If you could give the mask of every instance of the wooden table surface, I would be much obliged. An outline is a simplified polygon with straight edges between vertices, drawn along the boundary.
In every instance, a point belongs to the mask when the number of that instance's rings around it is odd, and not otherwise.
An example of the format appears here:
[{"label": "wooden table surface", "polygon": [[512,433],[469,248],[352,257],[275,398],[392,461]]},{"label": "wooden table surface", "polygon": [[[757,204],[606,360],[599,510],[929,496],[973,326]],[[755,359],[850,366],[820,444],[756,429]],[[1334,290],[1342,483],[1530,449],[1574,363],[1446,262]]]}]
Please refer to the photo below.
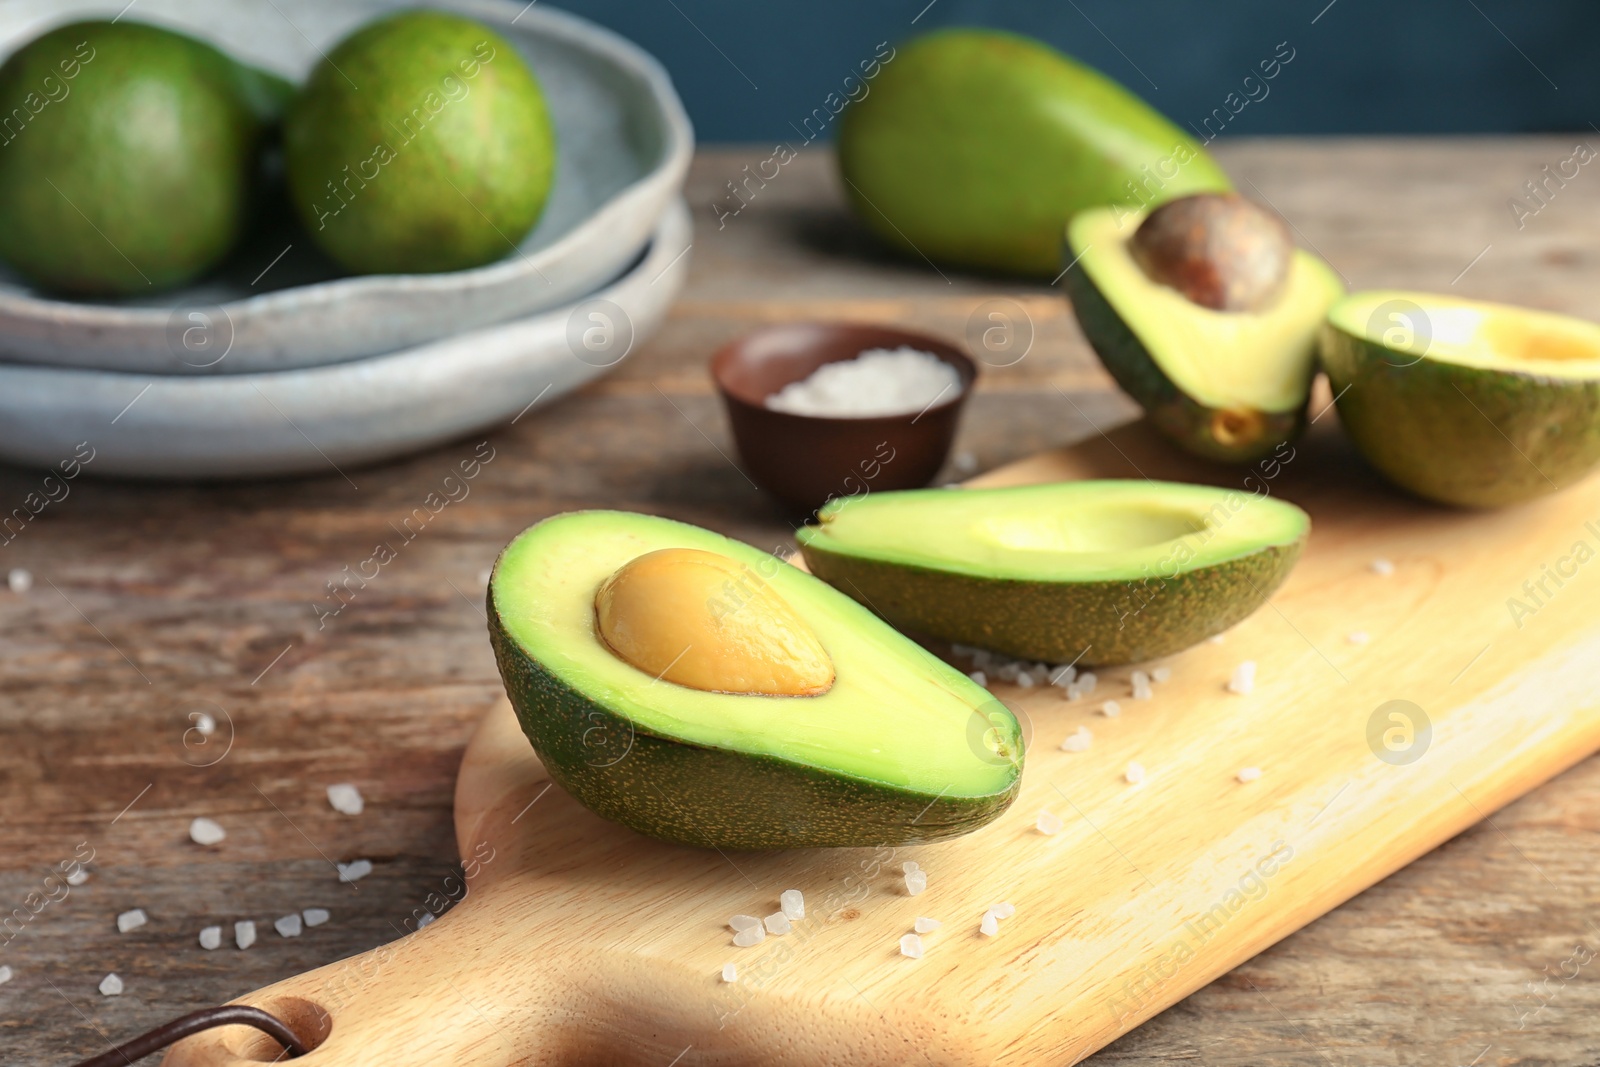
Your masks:
[{"label": "wooden table surface", "polygon": [[[847,215],[826,149],[808,148],[720,228],[710,204],[771,149],[703,151],[688,186],[697,226],[690,283],[665,327],[610,377],[518,424],[394,463],[306,480],[226,485],[139,484],[82,478],[0,551],[0,567],[31,570],[31,592],[0,592],[0,923],[0,962],[15,974],[0,990],[0,1061],[63,1065],[167,1019],[394,938],[459,894],[450,809],[456,768],[472,725],[501,692],[483,625],[482,585],[497,550],[524,526],[562,509],[612,507],[670,515],[769,547],[789,542],[790,523],[741,475],[704,363],[717,344],[763,323],[813,317],[899,323],[958,339],[986,300],[1013,300],[1030,318],[1036,340],[1019,363],[986,369],[957,444],[985,468],[1091,434],[1135,413],[1094,361],[1055,288],[964,276],[884,255]],[[1591,759],[1103,1050],[1092,1062],[1323,1065],[1597,1064],[1600,1058],[1600,763]],[[1357,288],[1400,286],[1506,300],[1600,318],[1600,178],[1582,171],[1519,227],[1509,199],[1573,153],[1572,138],[1230,142],[1217,152],[1243,190],[1268,201]],[[476,477],[338,611],[327,584],[356,569],[465,460],[488,457]],[[261,940],[250,950],[198,948],[201,927],[256,920]],[[93,849],[88,883],[46,899],[49,870]],[[309,906],[329,909],[331,921],[292,940],[276,935],[271,920]],[[0,468],[0,501],[7,512],[40,484],[37,472]],[[330,810],[326,785],[357,783],[368,807],[354,818]],[[229,836],[210,850],[189,842],[188,823],[199,814],[219,820]],[[372,875],[341,885],[332,863],[370,858]],[[150,915],[145,927],[119,935],[115,915],[138,906]],[[187,731],[202,710],[220,724],[206,745]],[[127,985],[121,998],[101,997],[96,985],[113,970]]]}]

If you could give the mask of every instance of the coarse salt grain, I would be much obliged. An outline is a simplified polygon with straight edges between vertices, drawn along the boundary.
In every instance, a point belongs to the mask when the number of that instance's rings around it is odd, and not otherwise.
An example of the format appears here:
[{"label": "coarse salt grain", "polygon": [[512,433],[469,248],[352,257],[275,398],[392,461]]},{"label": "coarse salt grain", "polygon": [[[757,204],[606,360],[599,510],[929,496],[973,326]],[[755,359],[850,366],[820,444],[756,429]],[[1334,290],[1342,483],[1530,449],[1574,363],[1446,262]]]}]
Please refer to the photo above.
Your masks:
[{"label": "coarse salt grain", "polygon": [[759,924],[738,931],[733,938],[734,945],[740,947],[750,947],[761,942],[766,936],[766,931],[763,925]]},{"label": "coarse salt grain", "polygon": [[118,975],[114,973],[109,973],[99,983],[98,990],[104,996],[117,996],[122,994],[124,990],[124,984]]},{"label": "coarse salt grain", "polygon": [[912,860],[903,861],[902,869],[906,874],[920,869],[919,862]]},{"label": "coarse salt grain", "polygon": [[1217,645],[1224,643],[1225,639],[1225,635],[1220,633],[1211,636],[1207,639],[1207,643]]},{"label": "coarse salt grain", "polygon": [[1144,781],[1146,773],[1144,767],[1139,762],[1130,762],[1125,771],[1124,776],[1127,783],[1131,785],[1137,785]]},{"label": "coarse salt grain", "polygon": [[207,713],[201,712],[193,714],[194,728],[202,737],[210,737],[215,733],[216,725],[214,717]]},{"label": "coarse salt grain", "polygon": [[998,920],[992,911],[985,913],[980,923],[979,932],[985,936],[994,937],[998,932]]},{"label": "coarse salt grain", "polygon": [[1385,558],[1376,558],[1370,562],[1369,569],[1373,574],[1386,577],[1392,575],[1395,571],[1395,565],[1389,560]]},{"label": "coarse salt grain", "polygon": [[214,950],[220,947],[223,929],[219,926],[207,926],[200,931],[198,940],[201,947],[207,950]]},{"label": "coarse salt grain", "polygon": [[904,877],[907,894],[914,896],[919,895],[925,891],[927,883],[927,873],[919,869],[907,872]]},{"label": "coarse salt grain", "polygon": [[319,926],[329,921],[330,913],[327,909],[313,907],[302,910],[302,916],[306,927],[314,927]]},{"label": "coarse salt grain", "polygon": [[1254,687],[1256,674],[1256,663],[1248,660],[1239,664],[1234,670],[1226,687],[1229,692],[1240,695],[1245,695],[1251,693]]},{"label": "coarse salt grain", "polygon": [[1078,672],[1074,665],[1065,665],[1054,668],[1049,675],[1050,684],[1060,687],[1064,687],[1075,681]]},{"label": "coarse salt grain", "polygon": [[781,912],[792,920],[802,919],[805,915],[805,907],[803,893],[797,889],[790,889],[782,892],[779,899]]},{"label": "coarse salt grain", "polygon": [[237,947],[242,950],[247,949],[255,943],[257,935],[256,924],[252,921],[240,921],[234,923],[234,934]]},{"label": "coarse salt grain", "polygon": [[6,984],[13,979],[14,975],[11,967],[7,965],[0,965],[0,985]]},{"label": "coarse salt grain", "polygon": [[1150,673],[1150,679],[1157,684],[1164,683],[1170,679],[1172,675],[1172,668],[1163,666],[1153,669]]},{"label": "coarse salt grain", "polygon": [[18,567],[10,569],[7,575],[7,584],[11,592],[19,595],[24,594],[31,590],[33,583],[33,576],[27,569]]},{"label": "coarse salt grain", "polygon": [[274,928],[281,937],[289,938],[300,936],[303,930],[303,922],[301,916],[297,913],[292,913],[274,920]]},{"label": "coarse salt grain", "polygon": [[1043,835],[1053,835],[1062,829],[1063,823],[1061,818],[1048,810],[1040,810],[1036,820],[1036,829]]},{"label": "coarse salt grain", "polygon": [[69,886],[77,887],[82,885],[88,881],[89,877],[89,871],[85,868],[80,866],[67,875],[65,880]]},{"label": "coarse salt grain", "polygon": [[900,941],[900,950],[903,956],[915,959],[923,958],[923,946],[920,936],[914,933],[903,935]]},{"label": "coarse salt grain", "polygon": [[1009,902],[1002,902],[993,906],[989,910],[999,919],[1009,919],[1015,912],[1015,906]]},{"label": "coarse salt grain", "polygon": [[330,806],[339,813],[352,816],[361,814],[364,809],[364,799],[356,786],[348,782],[327,786],[326,793]]},{"label": "coarse salt grain", "polygon": [[357,881],[371,873],[373,869],[372,863],[365,859],[358,859],[346,864],[336,864],[340,883],[348,883]]},{"label": "coarse salt grain", "polygon": [[863,351],[854,358],[822,364],[806,378],[789,384],[764,399],[766,408],[798,415],[833,417],[873,417],[917,413],[941,399],[952,399],[959,394],[961,382],[958,370],[935,355],[907,346],[892,349],[875,348]]},{"label": "coarse salt grain", "polygon": [[1347,635],[1347,641],[1353,645],[1365,645],[1370,640],[1368,632],[1359,631],[1353,631]]},{"label": "coarse salt grain", "polygon": [[913,928],[917,934],[923,934],[930,933],[938,929],[942,926],[942,921],[932,918],[918,916],[915,921]]},{"label": "coarse salt grain", "polygon": [[1066,685],[1063,691],[1063,696],[1065,700],[1072,701],[1079,699],[1082,694],[1080,686],[1075,683]]},{"label": "coarse salt grain", "polygon": [[1153,699],[1153,691],[1149,677],[1141,672],[1135,672],[1132,681],[1132,698],[1136,700],[1145,701]]},{"label": "coarse salt grain", "polygon": [[738,979],[738,974],[736,965],[730,962],[723,965],[721,973],[721,978],[724,983],[735,983]]},{"label": "coarse salt grain", "polygon": [[1085,695],[1092,694],[1097,686],[1098,679],[1097,675],[1092,672],[1083,672],[1078,675],[1077,682],[1081,692]]},{"label": "coarse salt grain", "polygon": [[1077,753],[1085,752],[1092,744],[1092,735],[1088,728],[1080,725],[1074,733],[1070,735],[1062,742],[1060,747],[1062,751]]},{"label": "coarse salt grain", "polygon": [[1032,688],[1035,684],[1035,680],[1031,673],[1019,673],[1016,679],[1015,684],[1022,688]]},{"label": "coarse salt grain", "polygon": [[210,846],[218,844],[226,838],[226,833],[222,826],[212,819],[204,817],[196,817],[191,822],[189,829],[189,836],[194,843],[203,846]]},{"label": "coarse salt grain", "polygon": [[416,929],[420,930],[432,924],[438,917],[435,913],[430,912],[426,912],[416,921]]},{"label": "coarse salt grain", "polygon": [[791,921],[781,910],[767,916],[764,920],[764,925],[768,933],[781,936],[790,933],[793,929]]},{"label": "coarse salt grain", "polygon": [[1257,780],[1262,776],[1262,771],[1257,767],[1251,766],[1240,769],[1236,776],[1239,783],[1249,783]]},{"label": "coarse salt grain", "polygon": [[1104,702],[1101,706],[1100,710],[1102,714],[1108,718],[1115,718],[1119,716],[1121,711],[1121,707],[1119,702],[1113,700]]},{"label": "coarse salt grain", "polygon": [[135,908],[119,914],[116,919],[116,925],[120,933],[127,933],[145,925],[148,919],[147,915],[143,909]]},{"label": "coarse salt grain", "polygon": [[975,670],[969,673],[969,678],[976,684],[981,687],[987,687],[988,681],[986,674],[980,670]]},{"label": "coarse salt grain", "polygon": [[730,918],[728,925],[736,932],[762,925],[760,917],[746,914],[736,914]]}]

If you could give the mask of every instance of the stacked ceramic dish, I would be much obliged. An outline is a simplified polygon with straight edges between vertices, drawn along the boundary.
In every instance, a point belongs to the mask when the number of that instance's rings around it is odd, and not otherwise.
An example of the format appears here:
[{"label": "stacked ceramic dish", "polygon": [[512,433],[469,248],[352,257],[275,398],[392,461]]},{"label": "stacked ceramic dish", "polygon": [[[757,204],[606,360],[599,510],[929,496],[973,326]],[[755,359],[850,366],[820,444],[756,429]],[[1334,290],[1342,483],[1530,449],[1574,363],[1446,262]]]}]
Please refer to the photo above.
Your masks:
[{"label": "stacked ceramic dish", "polygon": [[[441,4],[488,23],[516,44],[538,75],[555,121],[560,152],[555,186],[540,222],[512,255],[490,266],[440,275],[342,276],[287,219],[248,241],[216,277],[145,302],[87,303],[51,299],[0,270],[0,459],[53,467],[88,442],[95,473],[166,477],[220,477],[326,471],[416,449],[516,418],[608,370],[630,354],[659,323],[686,275],[691,226],[680,192],[692,150],[691,126],[664,70],[637,46],[581,19],[518,0],[460,0]],[[403,0],[140,0],[137,17],[213,41],[247,61],[298,81],[334,42]],[[83,0],[0,0],[0,51],[8,52],[53,25],[82,18],[113,18],[124,5]]]}]

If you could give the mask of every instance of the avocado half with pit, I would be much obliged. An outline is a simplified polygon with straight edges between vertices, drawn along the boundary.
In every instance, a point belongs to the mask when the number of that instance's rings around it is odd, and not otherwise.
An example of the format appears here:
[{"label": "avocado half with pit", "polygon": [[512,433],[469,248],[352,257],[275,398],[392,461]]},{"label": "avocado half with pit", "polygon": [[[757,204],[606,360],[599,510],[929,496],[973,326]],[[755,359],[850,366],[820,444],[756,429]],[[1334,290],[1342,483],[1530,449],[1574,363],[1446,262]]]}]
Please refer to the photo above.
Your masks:
[{"label": "avocado half with pit", "polygon": [[1317,333],[1329,307],[1344,291],[1338,276],[1318,256],[1293,247],[1280,220],[1230,194],[1201,194],[1169,202],[1150,214],[1115,205],[1079,212],[1067,226],[1064,286],[1082,331],[1115,381],[1145,409],[1154,427],[1186,450],[1209,459],[1236,463],[1257,460],[1301,432],[1315,368]]},{"label": "avocado half with pit", "polygon": [[610,511],[584,511],[555,516],[524,531],[504,550],[493,571],[488,596],[490,635],[506,690],[526,733],[556,782],[594,812],[653,837],[724,849],[912,844],[957,836],[999,817],[1018,791],[1024,755],[1019,723],[995,697],[833,588],[767,553],[712,532],[658,517]]},{"label": "avocado half with pit", "polygon": [[1340,421],[1367,460],[1394,483],[1424,498],[1463,507],[1496,507],[1525,501],[1573,484],[1600,464],[1600,325],[1548,312],[1418,292],[1370,291],[1351,294],[1333,307],[1321,334],[1321,357],[1336,397]]},{"label": "avocado half with pit", "polygon": [[1149,481],[1097,480],[1012,488],[887,492],[837,500],[819,510],[817,522],[797,534],[810,571],[869,606],[898,629],[1045,663],[1120,664],[1172,654],[1231,627],[1260,607],[1291,571],[1308,535],[1311,520],[1301,508],[1266,496],[1204,486]]}]

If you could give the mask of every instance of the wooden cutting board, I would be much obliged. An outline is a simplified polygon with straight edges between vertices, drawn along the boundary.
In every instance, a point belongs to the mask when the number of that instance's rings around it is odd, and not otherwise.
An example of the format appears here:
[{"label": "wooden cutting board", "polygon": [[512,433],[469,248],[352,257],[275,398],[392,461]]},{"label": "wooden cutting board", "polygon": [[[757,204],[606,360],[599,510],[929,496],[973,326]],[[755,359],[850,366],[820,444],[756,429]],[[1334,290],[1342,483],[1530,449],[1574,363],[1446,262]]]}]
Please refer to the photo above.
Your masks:
[{"label": "wooden cutting board", "polygon": [[[1137,424],[978,478],[985,486],[1107,476],[1187,479],[1276,494],[1308,508],[1315,524],[1304,560],[1273,601],[1224,637],[1164,661],[1173,673],[1148,702],[1129,699],[1129,669],[1103,670],[1093,697],[1068,703],[1059,691],[994,686],[1017,710],[1032,738],[1021,797],[999,822],[957,841],[922,847],[730,855],[657,843],[596,818],[551,784],[505,705],[486,718],[465,755],[456,793],[456,832],[471,891],[459,905],[418,934],[246,996],[323,1041],[307,1063],[332,1065],[689,1064],[1072,1064],[1600,747],[1600,480],[1509,512],[1467,513],[1426,506],[1384,488],[1343,443],[1328,416],[1284,463],[1252,472],[1205,466],[1174,453]],[[196,1067],[273,1058],[275,1045],[231,1027],[192,1038],[169,1053],[171,1067]],[[725,921],[734,913],[771,914],[786,888],[802,889],[809,912],[790,934],[736,949]],[[900,939],[919,915],[941,920],[920,960],[901,956]],[[1228,693],[1229,675],[1245,659],[1259,664],[1253,693]],[[1016,906],[993,938],[978,933],[985,909],[1004,900]],[[908,897],[900,868],[912,859],[929,874],[926,893]],[[1081,724],[1093,731],[1092,746],[1078,754],[1057,747]],[[1042,809],[1063,822],[1051,836],[1035,828]],[[1130,761],[1146,769],[1141,785],[1125,781]],[[1122,704],[1114,719],[1096,711],[1107,698]],[[1387,577],[1369,567],[1381,557],[1395,566]],[[738,964],[737,982],[720,979],[726,962]]]}]

